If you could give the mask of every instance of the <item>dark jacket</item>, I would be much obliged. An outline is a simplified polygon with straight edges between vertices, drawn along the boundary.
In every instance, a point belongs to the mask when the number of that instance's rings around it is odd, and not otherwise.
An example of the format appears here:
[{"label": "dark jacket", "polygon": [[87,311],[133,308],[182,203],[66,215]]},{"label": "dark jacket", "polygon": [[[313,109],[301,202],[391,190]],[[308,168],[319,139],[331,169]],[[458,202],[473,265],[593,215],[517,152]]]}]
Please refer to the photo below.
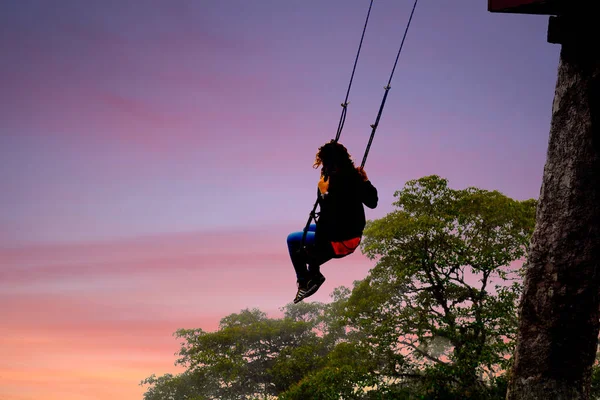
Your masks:
[{"label": "dark jacket", "polygon": [[318,242],[343,241],[362,236],[366,222],[363,204],[372,209],[376,208],[378,201],[377,189],[368,180],[364,181],[358,173],[347,175],[334,175],[329,177],[328,182],[327,193],[321,193],[318,189],[320,213],[316,228],[315,237]]}]

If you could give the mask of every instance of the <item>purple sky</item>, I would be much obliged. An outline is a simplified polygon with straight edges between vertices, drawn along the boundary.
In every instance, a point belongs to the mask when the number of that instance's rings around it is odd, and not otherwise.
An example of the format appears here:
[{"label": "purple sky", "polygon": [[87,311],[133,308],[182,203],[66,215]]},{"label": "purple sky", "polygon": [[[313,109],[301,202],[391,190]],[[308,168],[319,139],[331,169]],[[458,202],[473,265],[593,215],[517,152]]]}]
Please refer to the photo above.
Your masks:
[{"label": "purple sky", "polygon": [[[8,400],[53,399],[140,398],[137,379],[170,371],[178,343],[169,335],[181,326],[214,329],[220,317],[250,306],[274,312],[294,297],[295,285],[285,246],[286,233],[302,228],[314,201],[318,171],[311,168],[317,147],[334,137],[369,1],[319,0],[121,1],[23,0],[0,3],[0,270],[0,316],[12,355],[0,363],[0,395]],[[419,1],[366,168],[380,195],[380,206],[366,216],[377,219],[392,210],[393,193],[408,180],[435,173],[449,179],[452,188],[477,186],[520,199],[538,197],[546,152],[559,48],[546,42],[547,17],[489,14],[486,0]],[[378,0],[374,4],[350,98],[347,121],[341,140],[360,163],[412,5],[412,1]],[[157,353],[151,364],[140,361],[128,380],[109,383],[115,391],[107,394],[103,371],[86,374],[92,393],[86,398],[55,377],[45,382],[31,343],[51,344],[58,354],[70,354],[81,365],[85,353],[59,344],[68,335],[112,328],[117,361],[93,361],[113,372],[132,365],[118,357],[146,354],[124,339],[128,330],[147,326],[146,346]],[[324,268],[328,280],[315,300],[327,301],[332,288],[363,278],[372,264],[359,253]],[[28,393],[20,391],[34,374],[38,380]],[[82,342],[81,349],[97,348],[97,342]]]},{"label": "purple sky", "polygon": [[[217,2],[128,2],[32,1],[10,2],[1,5],[0,123],[3,192],[0,213],[5,246],[34,241],[76,241],[178,231],[206,231],[283,223],[300,226],[311,206],[317,172],[310,168],[316,147],[334,136],[368,1],[227,1]],[[537,197],[545,154],[559,47],[545,43],[547,17],[489,14],[484,1],[461,1],[458,8],[447,2],[424,1],[418,6],[367,165],[369,175],[382,193],[382,208],[372,216],[388,211],[392,193],[407,180],[436,172],[458,187],[471,185],[496,189],[516,198]],[[341,139],[360,163],[412,2],[389,0],[375,3],[356,74],[345,130]]]}]

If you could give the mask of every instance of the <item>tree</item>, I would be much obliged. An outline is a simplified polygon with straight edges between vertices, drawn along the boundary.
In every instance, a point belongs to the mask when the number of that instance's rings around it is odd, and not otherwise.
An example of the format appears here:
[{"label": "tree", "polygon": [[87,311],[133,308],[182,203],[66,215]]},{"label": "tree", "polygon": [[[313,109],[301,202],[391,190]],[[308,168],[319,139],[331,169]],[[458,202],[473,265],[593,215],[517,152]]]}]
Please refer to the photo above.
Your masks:
[{"label": "tree", "polygon": [[[599,400],[600,398],[600,352],[597,347],[597,349],[594,363],[592,367],[591,379],[590,392],[590,399]],[[600,338],[597,343],[600,344]]]},{"label": "tree", "polygon": [[514,263],[525,256],[526,247],[534,227],[535,200],[515,201],[498,192],[471,188],[456,190],[448,188],[446,180],[435,175],[408,182],[404,189],[395,193],[397,210],[366,226],[362,247],[368,257],[378,261],[367,278],[355,287],[347,303],[347,324],[352,327],[355,340],[369,345],[374,357],[385,355],[387,360],[380,371],[380,385],[399,388],[412,385],[433,396],[437,393],[458,398],[486,398],[498,375],[507,369],[517,325],[515,307],[520,291],[519,267]]},{"label": "tree", "polygon": [[[200,329],[179,329],[175,335],[184,340],[176,364],[186,366],[186,371],[182,374],[174,376],[170,374],[157,378],[153,375],[140,383],[149,387],[144,400],[196,400],[217,398],[222,399],[267,399],[282,393],[311,373],[320,370],[325,364],[329,353],[338,341],[336,337],[344,334],[344,329],[338,324],[333,304],[311,303],[304,302],[296,305],[290,304],[283,308],[284,318],[269,318],[261,310],[243,310],[237,314],[232,314],[222,319],[217,332],[205,332]],[[347,291],[339,290],[337,296],[347,295]]]},{"label": "tree", "polygon": [[[537,225],[531,241],[530,253],[523,297],[521,302],[519,335],[508,399],[515,400],[544,399],[548,398],[576,400],[589,398],[590,382],[600,325],[600,276],[598,272],[600,256],[600,53],[598,42],[596,14],[590,9],[580,15],[564,16],[573,17],[562,34],[574,37],[578,29],[590,30],[587,35],[580,33],[579,42],[567,42],[562,47],[553,108],[549,144],[537,216]],[[592,7],[592,2],[568,2]],[[596,36],[589,37],[592,30]]]},{"label": "tree", "polygon": [[518,261],[523,257],[533,226],[535,200],[515,201],[499,193],[473,188],[455,190],[448,188],[446,180],[435,175],[408,182],[404,189],[395,194],[397,210],[378,220],[368,222],[363,241],[363,251],[377,262],[364,281],[355,282],[353,290],[342,287],[334,290],[331,303],[305,302],[285,306],[283,318],[273,319],[258,310],[246,310],[223,318],[216,333],[197,329],[176,331],[183,340],[178,363],[188,368],[182,375],[147,378],[143,383],[150,385],[144,400],[267,399],[277,396],[280,400],[321,399],[375,400],[383,398],[406,399],[501,399],[505,394],[506,380],[502,374],[507,368],[516,330],[515,304],[521,291]]},{"label": "tree", "polygon": [[374,373],[377,363],[371,358],[367,348],[358,343],[342,342],[337,344],[325,358],[323,367],[311,371],[306,376],[291,387],[278,398],[282,400],[301,400],[305,399],[324,400],[342,399],[351,400],[365,399],[365,390],[377,383]]},{"label": "tree", "polygon": [[[304,368],[316,368],[319,364],[319,340],[313,329],[316,322],[313,317],[303,318],[304,315],[319,308],[317,303],[310,310],[304,307],[304,313],[296,311],[297,318],[270,319],[260,310],[243,310],[238,314],[232,314],[222,319],[219,328],[216,332],[205,332],[200,329],[181,329],[176,332],[177,337],[184,339],[176,364],[182,365],[187,368],[184,374],[176,376],[166,375],[160,378],[150,377],[141,383],[151,385],[144,400],[163,399],[190,399],[179,394],[193,393],[199,399],[209,399],[216,398],[233,400],[259,398],[267,398],[284,390],[302,376],[286,375],[284,359],[291,357],[302,359]],[[309,355],[305,359],[298,354]],[[300,367],[300,363],[296,361],[295,366]],[[277,371],[276,363],[281,367]]]},{"label": "tree", "polygon": [[[244,310],[238,314],[233,314],[222,319],[218,332],[208,333],[198,330],[179,330],[178,335],[187,341],[182,347],[178,363],[184,365],[191,371],[202,371],[212,382],[216,383],[212,396],[222,399],[239,399],[259,395],[277,395],[285,386],[273,378],[272,369],[280,358],[287,358],[294,350],[313,356],[303,360],[307,368],[319,366],[319,341],[313,330],[315,324],[313,318],[293,320],[289,318],[279,319],[270,319],[260,310]],[[310,352],[304,351],[308,347]]]},{"label": "tree", "polygon": [[186,371],[178,375],[166,374],[158,378],[154,375],[143,380],[140,385],[142,386],[146,385],[150,386],[144,395],[144,400],[208,400],[204,393],[210,393],[214,387],[214,384],[199,372],[194,372]]}]

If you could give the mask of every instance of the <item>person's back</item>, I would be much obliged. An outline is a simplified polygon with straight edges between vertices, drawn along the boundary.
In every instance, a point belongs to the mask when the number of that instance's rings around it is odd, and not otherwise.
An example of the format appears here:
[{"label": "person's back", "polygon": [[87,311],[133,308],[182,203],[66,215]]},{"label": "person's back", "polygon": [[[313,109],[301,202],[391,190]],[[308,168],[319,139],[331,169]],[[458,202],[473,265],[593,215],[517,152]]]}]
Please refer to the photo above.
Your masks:
[{"label": "person's back", "polygon": [[320,235],[325,239],[331,241],[343,241],[362,236],[366,221],[363,204],[370,208],[376,208],[378,201],[377,190],[366,177],[366,173],[362,175],[354,168],[353,170],[342,172],[329,176],[329,182],[327,194],[319,197],[320,216],[317,225],[317,241]]}]

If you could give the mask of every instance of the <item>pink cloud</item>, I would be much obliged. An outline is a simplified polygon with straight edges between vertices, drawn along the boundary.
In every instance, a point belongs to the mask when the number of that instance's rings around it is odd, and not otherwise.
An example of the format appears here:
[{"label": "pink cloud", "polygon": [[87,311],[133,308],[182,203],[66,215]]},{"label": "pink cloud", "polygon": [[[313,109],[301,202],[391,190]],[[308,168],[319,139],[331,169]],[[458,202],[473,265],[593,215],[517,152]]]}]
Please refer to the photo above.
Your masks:
[{"label": "pink cloud", "polygon": [[[268,73],[234,74],[210,65],[210,61],[223,54],[229,57],[233,51],[236,57],[256,56],[256,45],[248,46],[240,39],[203,30],[202,24],[182,11],[182,6],[157,6],[144,12],[176,16],[171,27],[142,26],[140,31],[108,29],[97,24],[62,22],[38,30],[19,27],[9,30],[9,37],[4,36],[0,45],[12,58],[0,68],[1,103],[5,103],[3,120],[23,128],[29,126],[31,131],[39,131],[68,138],[94,136],[96,140],[120,144],[124,142],[143,149],[166,149],[183,142],[179,149],[192,148],[202,144],[205,136],[198,128],[209,131],[222,122],[222,107],[218,101],[227,91],[236,92],[237,96],[227,96],[227,104],[233,107],[239,102],[236,113],[236,120],[250,120],[254,115],[254,111],[246,111],[252,102],[239,98],[247,91],[254,93],[267,86]],[[129,15],[131,10],[118,8],[127,18],[134,17],[139,20],[139,15]],[[43,29],[52,31],[64,40],[50,41],[51,35]],[[126,93],[132,91],[143,94],[134,98]],[[203,56],[200,60],[196,55],[200,48]],[[196,101],[205,97],[200,105]],[[152,103],[151,98],[161,99]],[[59,44],[66,41],[69,45]]]},{"label": "pink cloud", "polygon": [[[226,230],[209,233],[190,233],[142,237],[125,240],[54,245],[40,245],[0,250],[0,262],[3,266],[0,282],[1,352],[0,371],[4,385],[0,393],[12,400],[21,396],[25,399],[39,398],[68,400],[118,398],[139,398],[145,389],[136,386],[140,380],[154,373],[178,372],[173,365],[180,342],[172,334],[179,328],[202,328],[208,331],[215,330],[221,318],[244,308],[259,308],[273,316],[280,316],[279,308],[290,302],[295,292],[295,279],[285,244],[289,226],[275,226],[258,230],[232,231]],[[313,301],[329,301],[330,290],[339,285],[351,285],[353,280],[363,278],[370,264],[360,253],[345,260],[335,260],[323,268],[328,280]]]},{"label": "pink cloud", "polygon": [[[3,337],[1,348],[3,355],[0,365],[3,387],[0,393],[10,397],[20,395],[27,399],[39,398],[52,399],[104,399],[108,395],[118,398],[139,398],[143,390],[137,386],[139,381],[153,373],[177,372],[178,368],[173,366],[178,344],[171,334],[185,323],[169,322],[117,321],[80,322],[80,318],[85,318],[83,311],[71,312],[64,310],[63,320],[47,321],[32,321],[35,315],[29,314],[29,318],[18,326],[8,321],[10,328],[0,330]],[[37,308],[45,309],[47,303],[37,302]],[[88,309],[88,314],[93,313],[95,309]],[[21,304],[12,304],[19,309]],[[20,312],[28,313],[26,308]]]},{"label": "pink cloud", "polygon": [[126,97],[115,93],[107,92],[100,92],[97,96],[97,101],[99,105],[102,104],[122,115],[127,116],[137,120],[144,121],[150,124],[158,124],[162,126],[176,123],[179,119],[174,115],[169,116],[165,110],[161,110],[157,107],[153,107],[149,102],[134,99],[130,97]]},{"label": "pink cloud", "polygon": [[114,277],[123,276],[131,277],[140,274],[146,275],[155,272],[163,272],[176,273],[196,271],[200,269],[206,272],[225,266],[249,267],[261,263],[267,264],[282,261],[282,254],[260,253],[252,253],[250,259],[248,254],[236,254],[176,255],[165,257],[150,257],[141,260],[108,262],[65,264],[56,264],[33,269],[27,269],[19,268],[10,270],[6,269],[0,272],[0,278],[6,282],[19,283],[24,283],[36,281],[46,281],[50,279],[62,279],[71,277],[92,278],[110,275]]}]

